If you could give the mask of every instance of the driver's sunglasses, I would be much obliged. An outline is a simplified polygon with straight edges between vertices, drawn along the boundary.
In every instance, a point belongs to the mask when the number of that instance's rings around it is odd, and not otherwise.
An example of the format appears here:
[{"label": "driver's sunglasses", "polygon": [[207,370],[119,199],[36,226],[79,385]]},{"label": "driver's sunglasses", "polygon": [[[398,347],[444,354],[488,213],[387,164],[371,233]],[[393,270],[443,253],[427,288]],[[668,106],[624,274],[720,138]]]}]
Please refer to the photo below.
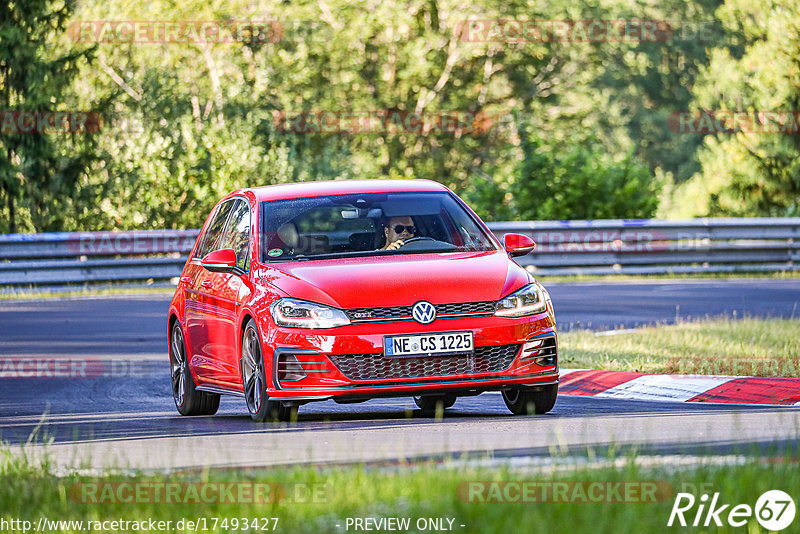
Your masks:
[{"label": "driver's sunglasses", "polygon": [[393,225],[393,229],[396,234],[401,234],[404,230],[408,230],[408,232],[412,234],[416,234],[417,229],[416,226],[410,225],[411,226],[405,225],[398,225]]}]

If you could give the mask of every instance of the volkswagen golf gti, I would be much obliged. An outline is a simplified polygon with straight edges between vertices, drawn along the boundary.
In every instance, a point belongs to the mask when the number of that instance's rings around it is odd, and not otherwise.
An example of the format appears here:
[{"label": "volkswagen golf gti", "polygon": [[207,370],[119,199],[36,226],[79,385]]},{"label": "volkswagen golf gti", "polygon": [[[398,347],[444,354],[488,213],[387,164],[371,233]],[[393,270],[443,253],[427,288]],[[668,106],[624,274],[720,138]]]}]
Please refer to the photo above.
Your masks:
[{"label": "volkswagen golf gti", "polygon": [[382,397],[413,397],[420,410],[429,411],[451,407],[459,397],[497,390],[513,414],[542,414],[551,410],[556,400],[558,377],[556,322],[548,291],[511,258],[532,252],[535,242],[522,234],[504,234],[502,244],[464,202],[445,186],[427,180],[349,180],[289,184],[237,190],[223,198],[213,209],[199,235],[182,272],[168,311],[168,338],[172,393],[180,415],[213,415],[218,409],[221,395],[242,396],[254,421],[293,419],[302,404],[331,399],[338,403],[354,403]]}]

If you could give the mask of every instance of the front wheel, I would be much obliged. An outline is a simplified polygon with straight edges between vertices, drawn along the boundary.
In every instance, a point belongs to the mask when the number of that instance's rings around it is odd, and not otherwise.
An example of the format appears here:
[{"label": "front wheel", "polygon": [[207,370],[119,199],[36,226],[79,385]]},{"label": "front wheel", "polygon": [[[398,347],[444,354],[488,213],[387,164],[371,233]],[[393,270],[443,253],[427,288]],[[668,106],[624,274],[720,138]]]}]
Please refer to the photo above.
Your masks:
[{"label": "front wheel", "polygon": [[502,395],[506,405],[513,414],[518,415],[525,415],[544,414],[550,411],[556,402],[558,387],[557,383],[552,385],[542,386],[534,388],[514,388],[502,391]]},{"label": "front wheel", "polygon": [[185,416],[212,415],[216,413],[219,407],[220,401],[219,395],[197,390],[189,368],[185,340],[180,323],[176,319],[170,334],[170,351],[171,383],[174,402],[180,414]]},{"label": "front wheel", "polygon": [[242,341],[242,349],[241,368],[245,400],[252,419],[257,422],[274,421],[288,421],[296,418],[297,406],[288,406],[280,401],[269,400],[267,392],[267,381],[259,334],[254,321],[250,320],[246,325]]},{"label": "front wheel", "polygon": [[452,407],[456,401],[456,396],[452,394],[445,394],[443,395],[435,395],[415,396],[414,400],[417,406],[424,412],[435,412],[441,406],[442,410]]}]

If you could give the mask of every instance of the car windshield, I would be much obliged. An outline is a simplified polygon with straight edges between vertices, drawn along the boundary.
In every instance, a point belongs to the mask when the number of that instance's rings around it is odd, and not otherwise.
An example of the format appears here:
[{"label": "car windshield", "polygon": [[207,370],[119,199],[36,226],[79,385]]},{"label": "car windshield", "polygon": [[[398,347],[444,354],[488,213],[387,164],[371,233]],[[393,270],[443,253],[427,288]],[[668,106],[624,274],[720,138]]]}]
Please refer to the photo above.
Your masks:
[{"label": "car windshield", "polygon": [[[339,257],[436,252],[487,251],[498,249],[493,241],[464,207],[451,194],[444,192],[427,193],[377,193],[328,196],[269,201],[261,203],[261,248],[263,261],[276,261],[322,259]],[[393,250],[382,250],[394,242]]]}]

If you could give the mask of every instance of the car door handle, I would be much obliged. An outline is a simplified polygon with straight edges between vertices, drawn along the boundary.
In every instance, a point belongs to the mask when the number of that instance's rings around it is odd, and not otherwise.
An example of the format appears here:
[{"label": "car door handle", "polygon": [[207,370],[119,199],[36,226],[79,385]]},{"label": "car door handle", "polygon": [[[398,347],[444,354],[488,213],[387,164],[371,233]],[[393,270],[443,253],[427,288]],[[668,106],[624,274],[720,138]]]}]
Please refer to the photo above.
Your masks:
[{"label": "car door handle", "polygon": [[186,277],[181,277],[179,281],[182,284],[187,285],[191,285],[192,281],[191,277],[185,276]]},{"label": "car door handle", "polygon": [[205,280],[200,284],[202,288],[209,290],[211,290],[213,285],[211,281],[209,280]]}]

